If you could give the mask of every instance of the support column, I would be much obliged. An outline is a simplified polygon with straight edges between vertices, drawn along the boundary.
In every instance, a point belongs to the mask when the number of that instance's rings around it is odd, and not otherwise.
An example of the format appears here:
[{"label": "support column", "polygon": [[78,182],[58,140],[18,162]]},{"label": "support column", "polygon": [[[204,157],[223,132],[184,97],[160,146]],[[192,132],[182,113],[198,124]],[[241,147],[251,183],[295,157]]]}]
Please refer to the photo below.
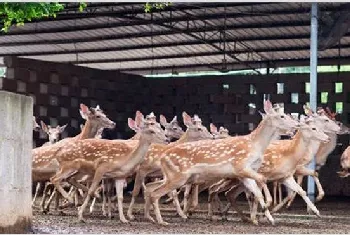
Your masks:
[{"label": "support column", "polygon": [[0,91],[0,181],[0,233],[27,233],[31,227],[32,217],[31,199],[32,187],[32,179],[31,175],[32,159],[31,150],[32,152],[33,104],[33,100],[31,97],[3,91]]},{"label": "support column", "polygon": [[[316,2],[313,2],[311,8],[311,25],[310,48],[310,108],[315,112],[317,108],[317,66],[318,38],[318,6]],[[315,201],[315,183],[312,177],[310,175],[308,178],[307,191],[308,195],[313,202]],[[311,163],[310,162],[309,168],[315,170],[315,161],[314,157]]]}]

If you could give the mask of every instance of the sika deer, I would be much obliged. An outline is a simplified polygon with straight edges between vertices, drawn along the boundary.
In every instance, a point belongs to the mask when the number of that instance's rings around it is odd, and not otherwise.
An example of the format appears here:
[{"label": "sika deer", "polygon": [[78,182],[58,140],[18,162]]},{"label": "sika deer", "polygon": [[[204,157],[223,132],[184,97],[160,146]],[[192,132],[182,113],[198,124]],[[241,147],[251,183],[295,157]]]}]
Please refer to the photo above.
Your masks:
[{"label": "sika deer", "polygon": [[[49,125],[48,127],[43,121],[41,121],[41,125],[42,129],[49,137],[49,141],[44,144],[43,146],[47,146],[56,143],[59,139],[60,134],[63,132],[67,125],[67,124],[61,127],[59,125],[54,128]],[[41,182],[38,182],[36,188],[34,196],[32,201],[32,205],[34,205],[39,191],[41,187]],[[46,192],[46,190],[43,191],[44,195]],[[46,185],[45,189],[48,187]]]},{"label": "sika deer", "polygon": [[59,139],[60,134],[64,131],[67,125],[68,124],[61,126],[63,127],[59,126],[59,125],[54,128],[49,125],[47,126],[42,120],[41,122],[41,126],[43,131],[48,135],[49,139],[50,140],[43,145],[43,146],[47,146],[56,143]]},{"label": "sika deer", "polygon": [[[327,143],[322,143],[319,147],[318,151],[315,154],[315,158],[318,163],[319,168],[323,165],[326,160],[328,155],[333,151],[336,146],[337,138],[337,134],[341,129],[337,123],[333,121],[335,116],[328,116],[326,112],[322,108],[318,108],[317,113],[313,113],[311,109],[304,105],[305,112],[308,116],[313,118],[315,125],[323,131],[330,137],[330,141]],[[295,173],[297,177],[297,181],[300,186],[304,176],[308,175],[313,177],[317,187],[319,193],[316,198],[316,202],[321,200],[324,196],[324,191],[321,184],[319,180],[317,171],[312,170],[307,168],[309,164],[314,156],[309,155],[305,154],[307,155],[303,158],[303,161],[298,168]],[[290,199],[287,205],[287,209],[291,205],[297,193],[293,193],[293,195]]]},{"label": "sika deer", "polygon": [[177,116],[174,117],[170,123],[168,123],[164,115],[160,115],[160,123],[165,129],[165,134],[168,139],[169,143],[172,139],[180,139],[184,132],[180,126],[177,120]]},{"label": "sika deer", "polygon": [[[305,191],[296,183],[293,176],[300,163],[305,155],[306,151],[311,156],[316,153],[321,143],[329,141],[329,137],[314,124],[311,117],[309,120],[303,122],[301,126],[292,140],[281,140],[271,143],[264,153],[264,160],[261,167],[259,168],[258,172],[265,176],[268,181],[276,182],[280,182],[282,183],[291,190],[296,192],[300,195],[315,214],[319,216],[319,212],[315,206],[307,196]],[[236,197],[244,190],[244,186],[240,183],[237,184],[237,180],[233,180],[231,185],[226,182],[222,183],[223,185],[221,191],[230,188],[230,189],[226,194],[227,198],[237,211],[243,220],[248,220],[238,208],[235,203]],[[257,224],[256,216],[257,208],[257,201],[255,200],[251,208],[251,219],[253,223]],[[274,208],[273,212],[278,210],[280,208],[287,202],[288,198]],[[216,194],[217,194],[220,189],[215,192],[209,192],[212,194]],[[267,197],[272,198],[269,194]],[[210,195],[211,199],[214,195]],[[229,210],[227,206],[226,211]]]},{"label": "sika deer", "polygon": [[206,128],[202,124],[201,119],[196,115],[192,118],[185,112],[182,113],[183,121],[187,128],[186,132],[182,135],[180,139],[175,142],[171,143],[167,145],[153,144],[149,149],[143,161],[140,165],[139,169],[135,177],[135,182],[131,200],[127,214],[130,219],[134,219],[133,212],[133,206],[136,198],[139,194],[141,189],[141,185],[145,186],[144,185],[144,180],[146,176],[152,173],[157,172],[161,170],[160,165],[162,153],[167,150],[179,145],[183,143],[205,139],[211,139],[212,137]]},{"label": "sika deer", "polygon": [[[275,223],[266,206],[262,195],[256,183],[264,185],[266,180],[261,174],[256,172],[262,161],[263,153],[272,139],[281,131],[286,131],[297,127],[298,123],[286,114],[282,113],[278,113],[274,111],[272,105],[269,101],[264,101],[264,109],[267,114],[256,129],[250,135],[230,137],[225,139],[211,140],[202,140],[190,143],[186,143],[172,148],[163,153],[161,160],[161,166],[164,180],[160,182],[155,182],[147,185],[146,192],[145,214],[148,219],[154,221],[150,214],[150,207],[152,202],[154,208],[158,224],[168,224],[162,219],[159,207],[159,198],[168,193],[172,192],[176,189],[186,184],[199,184],[215,178],[233,178],[238,177],[242,180],[244,184],[259,200],[260,204],[271,223]],[[181,211],[180,205],[176,205],[177,210],[181,217],[187,218],[185,214]]]},{"label": "sika deer", "polygon": [[[56,154],[60,152],[60,150],[64,149],[67,144],[80,140],[88,138],[94,138],[98,130],[102,127],[111,128],[115,128],[115,123],[108,119],[104,113],[98,109],[93,108],[89,108],[83,104],[81,104],[81,113],[87,120],[83,130],[80,134],[74,137],[61,140],[54,144],[53,145],[36,148],[32,150],[33,159],[32,174],[32,178],[33,182],[37,182],[42,181],[46,182],[55,174],[59,167],[57,160],[55,160]],[[41,205],[43,211],[45,211],[44,204],[45,204],[46,194],[44,194]]]},{"label": "sika deer", "polygon": [[[140,138],[137,148],[131,148],[125,141],[107,140],[100,140],[94,139],[79,141],[66,148],[61,160],[65,158],[72,159],[72,164],[62,165],[60,170],[51,180],[55,185],[63,177],[68,177],[77,172],[75,169],[72,173],[71,168],[76,166],[80,169],[80,173],[94,175],[93,181],[90,187],[86,198],[78,213],[79,221],[83,221],[83,213],[90,199],[94,194],[101,180],[105,178],[124,179],[133,174],[138,165],[141,163],[149,147],[153,142],[160,143],[165,143],[166,138],[163,130],[157,126],[154,122],[144,121],[141,129]],[[122,222],[127,222],[123,214],[122,202],[118,200],[118,206],[120,218]],[[67,173],[67,169],[71,173]],[[84,155],[85,159],[82,158]]]}]

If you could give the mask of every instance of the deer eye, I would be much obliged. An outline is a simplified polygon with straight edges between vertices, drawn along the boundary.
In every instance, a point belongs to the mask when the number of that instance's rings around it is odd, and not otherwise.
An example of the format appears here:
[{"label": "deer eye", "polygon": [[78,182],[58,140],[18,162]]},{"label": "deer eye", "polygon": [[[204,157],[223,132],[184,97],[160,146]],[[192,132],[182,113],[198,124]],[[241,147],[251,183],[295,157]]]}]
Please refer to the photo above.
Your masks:
[{"label": "deer eye", "polygon": [[327,120],[326,118],[325,122],[329,122],[328,118]]},{"label": "deer eye", "polygon": [[97,117],[96,115],[96,118],[100,118],[102,117],[98,115]]},{"label": "deer eye", "polygon": [[202,129],[200,128],[196,129],[199,131],[202,131]]},{"label": "deer eye", "polygon": [[283,115],[279,116],[282,118],[285,118],[285,116]]},{"label": "deer eye", "polygon": [[315,131],[317,129],[315,127],[311,129]]}]

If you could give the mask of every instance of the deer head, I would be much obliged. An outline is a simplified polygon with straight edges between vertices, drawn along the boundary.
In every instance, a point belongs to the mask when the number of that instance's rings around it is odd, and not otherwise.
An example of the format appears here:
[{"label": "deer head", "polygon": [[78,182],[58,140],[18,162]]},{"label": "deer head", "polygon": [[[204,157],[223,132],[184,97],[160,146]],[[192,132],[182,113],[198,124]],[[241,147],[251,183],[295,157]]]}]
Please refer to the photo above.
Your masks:
[{"label": "deer head", "polygon": [[159,124],[153,121],[154,119],[150,121],[148,120],[143,119],[142,122],[139,122],[139,120],[135,123],[140,129],[140,141],[146,142],[150,144],[152,143],[156,143],[163,144],[167,143],[167,139],[164,131]]},{"label": "deer head", "polygon": [[214,139],[223,139],[229,137],[230,137],[229,132],[226,128],[222,127],[220,127],[218,131],[217,127],[212,123],[210,125],[210,132],[213,136]]},{"label": "deer head", "polygon": [[182,115],[183,117],[183,121],[187,128],[187,135],[189,140],[192,141],[207,139],[213,139],[213,137],[209,132],[206,127],[202,125],[202,122],[200,118],[196,115],[192,118],[185,112],[184,111]]},{"label": "deer head", "polygon": [[331,111],[329,107],[326,107],[325,111],[325,115],[326,115],[332,120],[340,127],[340,131],[336,134],[342,135],[343,134],[349,134],[350,132],[350,128],[349,128],[342,123],[343,122],[337,121],[336,122],[336,117],[337,113]]},{"label": "deer head", "polygon": [[100,108],[98,105],[96,108],[89,108],[85,105],[84,104],[80,104],[80,113],[83,119],[84,119],[91,122],[94,127],[95,125],[98,129],[103,128],[107,128],[111,129],[115,128],[115,126],[116,124],[107,117]]},{"label": "deer head", "polygon": [[310,108],[305,105],[304,106],[304,110],[306,115],[314,121],[316,126],[321,129],[326,133],[338,133],[340,130],[340,128],[336,122],[330,119],[326,112],[323,108],[318,108],[316,113],[311,110]]},{"label": "deer head", "polygon": [[290,133],[292,130],[296,129],[300,125],[298,121],[297,121],[291,116],[284,113],[284,108],[278,105],[273,106],[271,102],[269,100],[265,100],[264,103],[264,108],[265,114],[262,114],[263,119],[269,123],[268,125],[276,127],[278,131],[282,134]]},{"label": "deer head", "polygon": [[312,118],[306,118],[303,116],[301,116],[300,119],[300,129],[299,127],[300,132],[305,139],[309,140],[313,140],[320,141],[325,143],[329,141],[330,140],[329,136],[324,133],[321,128],[317,127],[317,126]]},{"label": "deer head", "polygon": [[174,117],[170,123],[168,123],[165,117],[166,116],[160,115],[160,123],[165,129],[165,134],[170,142],[171,139],[179,139],[184,133],[177,120],[177,116]]},{"label": "deer head", "polygon": [[55,127],[51,127],[50,125],[46,125],[42,120],[41,122],[41,126],[43,131],[47,134],[49,138],[49,142],[52,144],[56,143],[59,139],[60,134],[64,131],[67,126],[67,124],[63,126],[59,126],[59,125]]},{"label": "deer head", "polygon": [[34,115],[33,117],[33,130],[35,131],[39,131],[40,130],[40,126],[39,125],[36,121],[36,119]]}]

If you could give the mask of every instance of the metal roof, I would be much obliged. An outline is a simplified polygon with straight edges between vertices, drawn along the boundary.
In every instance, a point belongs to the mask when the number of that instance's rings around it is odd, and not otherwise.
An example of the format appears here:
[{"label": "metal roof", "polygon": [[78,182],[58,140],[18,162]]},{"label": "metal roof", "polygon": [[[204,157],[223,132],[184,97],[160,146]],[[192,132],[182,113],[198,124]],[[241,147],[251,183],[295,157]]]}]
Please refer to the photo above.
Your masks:
[{"label": "metal roof", "polygon": [[[149,13],[144,13],[144,3],[89,3],[87,9],[83,12],[78,11],[77,3],[68,3],[66,9],[55,18],[38,20],[19,27],[12,27],[9,33],[0,33],[0,56],[12,55],[40,60],[61,62],[101,69],[105,69],[138,74],[153,74],[176,71],[217,70],[222,71],[254,68],[305,65],[309,65],[310,29],[310,15],[311,3],[229,3],[216,3],[174,3],[169,7]],[[319,3],[320,38],[331,37],[329,32],[337,25],[346,23],[337,21],[342,13],[349,10],[349,3]],[[339,42],[328,45],[326,50],[319,51],[319,64],[335,64],[349,62],[350,50],[350,35],[346,26]]]}]

